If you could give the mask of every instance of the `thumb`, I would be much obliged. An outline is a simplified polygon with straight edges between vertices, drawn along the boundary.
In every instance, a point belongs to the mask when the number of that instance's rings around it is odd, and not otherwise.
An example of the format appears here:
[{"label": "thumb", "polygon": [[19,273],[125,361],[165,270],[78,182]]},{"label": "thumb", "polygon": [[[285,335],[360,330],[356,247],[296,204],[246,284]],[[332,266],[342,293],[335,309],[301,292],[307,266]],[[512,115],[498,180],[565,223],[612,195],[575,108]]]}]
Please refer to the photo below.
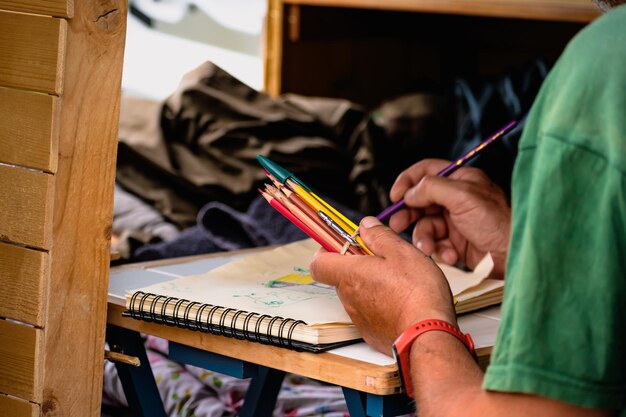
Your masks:
[{"label": "thumb", "polygon": [[398,245],[408,244],[400,236],[391,229],[385,226],[375,217],[368,216],[362,219],[359,226],[359,233],[364,242],[371,251],[377,256],[386,257],[398,250]]}]

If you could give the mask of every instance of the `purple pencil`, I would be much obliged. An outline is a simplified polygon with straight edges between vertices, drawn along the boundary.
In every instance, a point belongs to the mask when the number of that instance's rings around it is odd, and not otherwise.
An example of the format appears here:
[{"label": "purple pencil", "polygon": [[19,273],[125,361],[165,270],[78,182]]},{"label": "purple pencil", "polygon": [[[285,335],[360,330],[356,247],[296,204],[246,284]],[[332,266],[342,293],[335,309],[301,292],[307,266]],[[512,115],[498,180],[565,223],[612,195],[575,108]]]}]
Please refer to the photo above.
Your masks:
[{"label": "purple pencil", "polygon": [[[444,177],[448,176],[454,172],[459,168],[475,157],[487,147],[507,133],[517,125],[517,121],[513,120],[472,149],[443,169],[436,175]],[[377,217],[382,223],[387,220],[395,213],[406,206],[403,198],[380,213]]]}]

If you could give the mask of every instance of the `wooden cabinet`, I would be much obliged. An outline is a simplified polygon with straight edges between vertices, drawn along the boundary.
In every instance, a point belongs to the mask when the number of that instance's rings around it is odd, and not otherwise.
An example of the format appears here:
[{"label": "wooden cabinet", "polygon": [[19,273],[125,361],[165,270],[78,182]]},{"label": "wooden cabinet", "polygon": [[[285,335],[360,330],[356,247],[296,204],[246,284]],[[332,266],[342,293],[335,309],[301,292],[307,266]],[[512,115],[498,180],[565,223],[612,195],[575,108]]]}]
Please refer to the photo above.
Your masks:
[{"label": "wooden cabinet", "polygon": [[539,57],[553,60],[557,58],[568,41],[585,25],[600,14],[590,0],[562,0],[542,1],[502,0],[480,1],[458,0],[269,0],[268,18],[265,36],[265,90],[274,96],[288,91],[302,94],[345,98],[372,107],[385,98],[413,91],[426,83],[443,85],[458,77],[483,77],[496,74]]}]

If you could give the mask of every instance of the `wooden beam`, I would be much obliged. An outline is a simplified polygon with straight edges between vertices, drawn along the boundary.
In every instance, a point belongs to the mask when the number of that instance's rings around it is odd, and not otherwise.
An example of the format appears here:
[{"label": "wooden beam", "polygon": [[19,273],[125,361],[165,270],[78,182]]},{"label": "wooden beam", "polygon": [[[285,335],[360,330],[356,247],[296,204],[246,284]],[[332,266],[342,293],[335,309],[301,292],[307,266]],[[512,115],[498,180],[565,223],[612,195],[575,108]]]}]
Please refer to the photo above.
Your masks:
[{"label": "wooden beam", "polygon": [[12,11],[31,13],[49,16],[66,17],[72,17],[73,15],[74,4],[73,0],[48,0],[44,1],[38,0],[0,0],[0,9]]},{"label": "wooden beam", "polygon": [[62,93],[62,77],[65,51],[66,21],[62,19],[10,12],[0,11],[0,86],[12,87],[43,92],[58,95]]},{"label": "wooden beam", "polygon": [[58,111],[58,98],[50,95],[5,88],[0,87],[0,114],[11,116],[0,118],[0,162],[10,164],[52,172],[56,171],[58,155],[58,125],[57,121]]},{"label": "wooden beam", "polygon": [[284,23],[283,24],[284,9],[283,0],[268,0],[267,24],[265,25],[264,48],[263,47],[264,55],[263,59],[264,67],[264,88],[265,92],[273,96],[277,96],[281,94],[281,87],[283,35]]},{"label": "wooden beam", "polygon": [[47,252],[34,250],[0,242],[0,289],[0,317],[13,319],[39,327],[43,326],[46,299],[45,292],[49,274],[49,257]]},{"label": "wooden beam", "polygon": [[40,249],[49,249],[52,241],[52,220],[51,216],[53,200],[53,176],[45,173],[0,164],[0,240],[12,242]]},{"label": "wooden beam", "polygon": [[[42,330],[25,325],[4,320],[0,320],[0,392],[19,397],[37,403],[41,403],[42,395],[41,389],[42,353]],[[70,338],[64,344],[70,343]],[[67,366],[59,366],[65,369]]]},{"label": "wooden beam", "polygon": [[[50,252],[50,270],[49,299],[46,322],[44,329],[46,351],[42,389],[44,402],[50,415],[99,417],[101,404],[103,361],[114,183],[116,159],[119,108],[126,25],[127,5],[125,0],[77,1],[74,6],[74,18],[68,20],[67,42],[63,92],[59,120],[59,158],[55,181],[55,195],[53,213],[53,228],[54,244]],[[72,366],[63,366],[69,359]]]}]

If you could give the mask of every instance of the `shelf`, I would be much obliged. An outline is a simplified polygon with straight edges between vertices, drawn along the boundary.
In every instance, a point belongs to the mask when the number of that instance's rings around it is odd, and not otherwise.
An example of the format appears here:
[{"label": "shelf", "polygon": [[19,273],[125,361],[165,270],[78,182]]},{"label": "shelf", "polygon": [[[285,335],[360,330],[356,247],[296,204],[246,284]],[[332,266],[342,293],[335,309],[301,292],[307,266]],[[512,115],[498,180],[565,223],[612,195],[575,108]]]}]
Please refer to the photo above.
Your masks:
[{"label": "shelf", "polygon": [[556,60],[569,40],[600,13],[590,0],[478,0],[269,0],[267,28],[265,32],[264,65],[264,90],[274,96],[286,93],[343,98],[371,107],[390,97],[411,92],[418,84],[449,85],[454,79],[488,77],[502,73],[537,58],[542,58],[550,62]]},{"label": "shelf", "polygon": [[580,22],[589,22],[600,14],[598,8],[589,0],[554,0],[550,1],[530,0],[485,0],[481,1],[463,0],[331,0],[282,0],[281,3],[288,5],[297,5],[320,6],[402,11],[453,14],[495,17]]}]

